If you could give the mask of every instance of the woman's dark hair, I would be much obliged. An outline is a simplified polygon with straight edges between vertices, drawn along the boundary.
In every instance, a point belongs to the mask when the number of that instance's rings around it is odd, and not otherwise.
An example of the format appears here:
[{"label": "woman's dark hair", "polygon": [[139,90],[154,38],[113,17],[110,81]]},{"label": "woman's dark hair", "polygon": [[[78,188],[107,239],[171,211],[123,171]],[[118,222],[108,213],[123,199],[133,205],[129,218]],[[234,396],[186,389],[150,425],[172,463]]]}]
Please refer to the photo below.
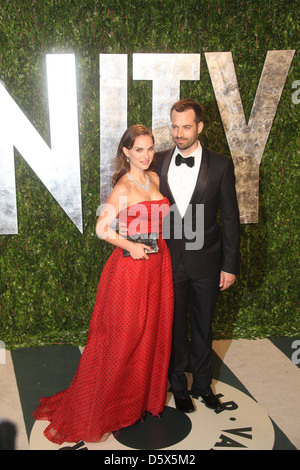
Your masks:
[{"label": "woman's dark hair", "polygon": [[[129,127],[124,133],[120,141],[117,152],[116,159],[116,171],[113,176],[112,181],[112,186],[114,187],[118,181],[123,175],[129,171],[130,165],[128,161],[126,156],[123,151],[123,146],[129,150],[133,148],[136,138],[141,135],[149,135],[152,139],[154,145],[154,137],[150,129],[149,129],[143,125],[137,124]],[[148,169],[149,171],[152,167],[152,163]]]}]

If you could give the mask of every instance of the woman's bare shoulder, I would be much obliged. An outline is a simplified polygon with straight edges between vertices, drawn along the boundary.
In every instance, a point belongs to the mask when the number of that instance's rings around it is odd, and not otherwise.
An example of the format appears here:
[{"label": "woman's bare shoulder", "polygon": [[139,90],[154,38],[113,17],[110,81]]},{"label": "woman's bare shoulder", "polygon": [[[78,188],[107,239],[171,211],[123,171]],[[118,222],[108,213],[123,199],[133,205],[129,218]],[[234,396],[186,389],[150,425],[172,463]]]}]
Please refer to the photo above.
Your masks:
[{"label": "woman's bare shoulder", "polygon": [[152,170],[148,172],[148,174],[152,180],[156,182],[158,185],[159,181],[159,177],[157,173],[154,171]]},{"label": "woman's bare shoulder", "polygon": [[106,202],[108,204],[112,203],[115,204],[119,203],[120,198],[128,198],[130,190],[128,183],[126,180],[128,180],[128,178],[125,179],[123,175],[117,183],[116,183],[108,197],[108,198]]}]

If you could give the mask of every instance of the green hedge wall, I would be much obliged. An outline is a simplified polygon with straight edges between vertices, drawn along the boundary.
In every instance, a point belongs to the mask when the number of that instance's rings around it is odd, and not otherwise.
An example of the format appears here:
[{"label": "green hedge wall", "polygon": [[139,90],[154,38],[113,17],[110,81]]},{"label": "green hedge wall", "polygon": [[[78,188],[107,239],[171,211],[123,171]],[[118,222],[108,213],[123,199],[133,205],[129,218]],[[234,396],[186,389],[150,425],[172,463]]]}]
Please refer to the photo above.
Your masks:
[{"label": "green hedge wall", "polygon": [[[138,122],[151,126],[151,82],[132,81],[132,53],[142,52],[159,53],[201,53],[201,81],[181,83],[181,95],[199,99],[206,111],[206,124],[202,139],[203,144],[225,154],[230,155],[203,52],[232,51],[246,117],[248,120],[267,50],[297,49],[299,34],[299,20],[294,1],[280,0],[253,1],[233,0],[179,1],[161,0],[142,1],[118,0],[113,1],[69,0],[1,0],[0,7],[0,80],[4,81],[9,92],[45,140],[50,142],[45,67],[45,54],[68,52],[76,54],[78,87],[84,234],[80,234],[16,150],[15,155],[19,235],[0,235],[0,338],[8,347],[33,346],[58,342],[84,345],[100,274],[112,248],[95,237],[96,208],[99,204],[99,53],[127,53],[129,58],[128,89],[128,125]],[[260,167],[260,215],[258,224],[241,226],[241,273],[235,286],[220,296],[214,326],[215,338],[250,338],[283,335],[293,336],[300,333],[299,294],[299,171],[299,105],[292,102],[293,82],[299,78],[299,52],[296,51]]]}]

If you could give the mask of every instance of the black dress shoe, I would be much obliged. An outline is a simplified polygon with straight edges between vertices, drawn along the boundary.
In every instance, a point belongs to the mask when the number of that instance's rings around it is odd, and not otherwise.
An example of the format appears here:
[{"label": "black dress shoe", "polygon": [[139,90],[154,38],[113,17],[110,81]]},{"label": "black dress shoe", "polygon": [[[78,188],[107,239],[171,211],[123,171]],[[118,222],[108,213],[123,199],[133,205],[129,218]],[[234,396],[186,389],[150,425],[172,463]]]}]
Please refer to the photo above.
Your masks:
[{"label": "black dress shoe", "polygon": [[186,396],[179,397],[174,395],[175,404],[177,409],[185,413],[190,413],[194,411],[195,411],[195,409],[192,401],[190,397],[188,396],[184,397]]},{"label": "black dress shoe", "polygon": [[192,391],[192,396],[197,399],[201,397],[206,406],[207,407],[211,409],[220,410],[224,409],[224,406],[218,398],[210,389],[207,393],[195,392]]}]

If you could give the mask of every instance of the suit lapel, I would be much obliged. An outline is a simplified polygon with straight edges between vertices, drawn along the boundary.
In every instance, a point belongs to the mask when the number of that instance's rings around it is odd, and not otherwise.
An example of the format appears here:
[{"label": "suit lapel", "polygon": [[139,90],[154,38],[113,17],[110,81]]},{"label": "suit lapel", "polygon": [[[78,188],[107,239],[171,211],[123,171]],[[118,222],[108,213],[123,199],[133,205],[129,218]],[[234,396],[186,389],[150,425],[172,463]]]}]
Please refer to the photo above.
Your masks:
[{"label": "suit lapel", "polygon": [[169,201],[171,205],[175,204],[175,201],[172,193],[168,183],[168,171],[171,160],[174,150],[174,148],[168,151],[163,161],[161,170],[160,179],[160,189],[162,194],[168,197]]},{"label": "suit lapel", "polygon": [[202,155],[200,168],[196,184],[190,202],[190,204],[198,204],[200,203],[203,196],[203,194],[205,190],[208,178],[210,166],[210,155],[209,150],[203,147],[202,148]]}]

